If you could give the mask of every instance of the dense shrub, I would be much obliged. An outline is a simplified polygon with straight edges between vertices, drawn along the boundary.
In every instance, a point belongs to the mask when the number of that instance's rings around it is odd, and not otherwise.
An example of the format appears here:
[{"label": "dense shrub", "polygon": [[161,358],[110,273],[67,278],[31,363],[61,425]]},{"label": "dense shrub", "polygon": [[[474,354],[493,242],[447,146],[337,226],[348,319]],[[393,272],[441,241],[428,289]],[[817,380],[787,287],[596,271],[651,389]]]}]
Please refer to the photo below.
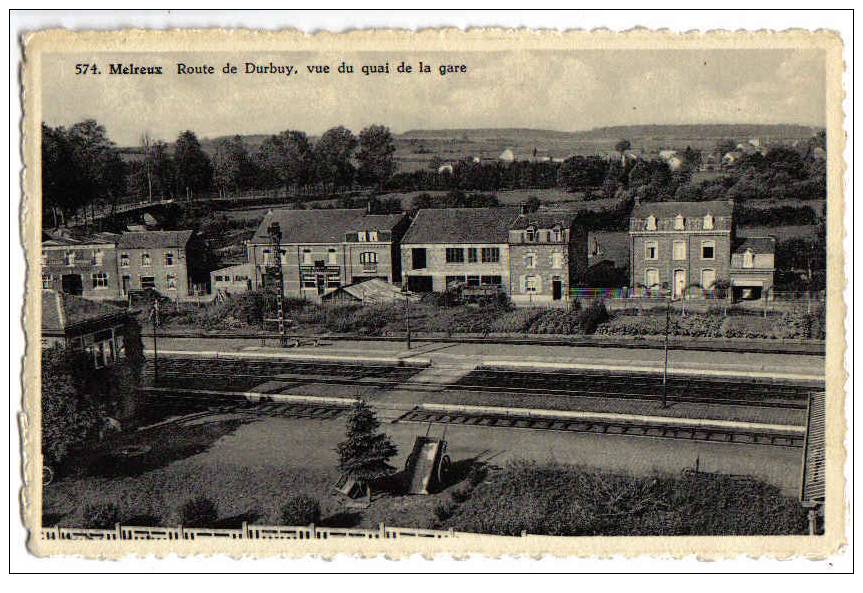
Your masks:
[{"label": "dense shrub", "polygon": [[471,497],[458,507],[442,505],[434,513],[446,526],[465,531],[503,535],[518,535],[523,531],[534,534],[555,535],[782,535],[806,533],[806,514],[795,499],[785,496],[775,487],[752,479],[712,474],[661,475],[646,477],[634,477],[551,463],[512,462],[491,481],[478,486]]},{"label": "dense shrub", "polygon": [[83,527],[89,529],[104,529],[113,528],[116,524],[121,522],[121,517],[119,509],[115,503],[88,503],[84,508],[82,517],[83,521]]},{"label": "dense shrub", "polygon": [[321,513],[320,505],[317,499],[306,495],[296,495],[289,498],[281,508],[281,517],[282,525],[293,526],[301,526],[320,523]]},{"label": "dense shrub", "polygon": [[380,335],[387,325],[403,318],[402,309],[396,305],[359,305],[351,304],[325,308],[323,312],[323,325],[327,330],[338,333],[355,333],[365,335]]},{"label": "dense shrub", "polygon": [[180,507],[179,512],[181,525],[192,527],[212,527],[214,523],[218,520],[218,510],[216,504],[210,499],[203,496],[197,496],[190,499]]},{"label": "dense shrub", "polygon": [[[596,334],[601,335],[634,336],[665,335],[666,319],[665,314],[637,316],[618,315],[596,329]],[[693,337],[722,337],[721,327],[724,318],[720,316],[696,313],[688,313],[684,315],[677,313],[672,313],[669,323],[669,335]]]}]

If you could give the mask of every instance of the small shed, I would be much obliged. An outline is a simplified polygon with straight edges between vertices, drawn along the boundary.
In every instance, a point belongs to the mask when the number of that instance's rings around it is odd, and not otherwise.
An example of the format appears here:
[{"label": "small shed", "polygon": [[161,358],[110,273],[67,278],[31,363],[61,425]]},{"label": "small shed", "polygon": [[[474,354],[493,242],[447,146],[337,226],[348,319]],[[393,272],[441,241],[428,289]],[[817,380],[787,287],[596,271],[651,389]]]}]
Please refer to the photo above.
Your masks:
[{"label": "small shed", "polygon": [[342,301],[366,303],[389,303],[403,300],[407,298],[413,301],[419,299],[416,295],[402,292],[401,288],[378,278],[374,278],[353,284],[340,287],[332,292],[323,295],[322,300],[327,301]]}]

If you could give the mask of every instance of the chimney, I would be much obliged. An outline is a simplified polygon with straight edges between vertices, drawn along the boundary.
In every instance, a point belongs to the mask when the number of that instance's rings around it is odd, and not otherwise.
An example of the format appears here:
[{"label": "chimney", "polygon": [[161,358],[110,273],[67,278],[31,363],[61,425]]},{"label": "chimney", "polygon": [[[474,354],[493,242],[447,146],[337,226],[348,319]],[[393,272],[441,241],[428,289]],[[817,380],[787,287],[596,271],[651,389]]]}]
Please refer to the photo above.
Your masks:
[{"label": "chimney", "polygon": [[371,214],[372,212],[372,205],[371,200],[370,198],[367,202],[367,214]]},{"label": "chimney", "polygon": [[523,200],[520,204],[520,212],[522,215],[526,215],[528,213],[528,209],[527,202]]}]

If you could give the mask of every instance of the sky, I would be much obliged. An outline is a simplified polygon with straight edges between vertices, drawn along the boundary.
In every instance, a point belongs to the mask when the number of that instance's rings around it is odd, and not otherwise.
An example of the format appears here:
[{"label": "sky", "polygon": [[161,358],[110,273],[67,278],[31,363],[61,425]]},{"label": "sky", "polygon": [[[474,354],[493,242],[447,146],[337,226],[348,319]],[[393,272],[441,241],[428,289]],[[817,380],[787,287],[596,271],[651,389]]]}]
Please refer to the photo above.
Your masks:
[{"label": "sky", "polygon": [[[332,126],[343,125],[357,132],[373,122],[387,125],[396,133],[414,129],[495,128],[520,127],[572,131],[612,125],[730,123],[761,124],[783,123],[825,126],[825,56],[821,50],[578,50],[569,52],[558,51],[367,53],[328,54],[303,52],[263,53],[60,55],[45,55],[43,65],[42,120],[49,125],[68,125],[90,117],[105,125],[111,138],[121,146],[137,145],[142,133],[169,141],[188,128],[203,138],[237,134],[271,134],[293,128],[316,136]],[[298,74],[222,75],[221,68],[229,62],[244,70],[244,63],[293,65]],[[160,64],[166,73],[160,77],[108,75],[109,63]],[[176,63],[213,65],[216,75],[177,75]],[[97,63],[103,74],[75,76],[75,63]],[[468,72],[442,76],[436,71],[441,64],[465,64]],[[389,62],[390,75],[363,75],[361,65],[382,65]],[[311,75],[305,66],[328,64],[333,71],[330,75]],[[351,76],[334,72],[343,61],[356,68]],[[416,73],[419,61],[433,66],[430,74]],[[394,70],[403,61],[415,70],[403,75]]]}]

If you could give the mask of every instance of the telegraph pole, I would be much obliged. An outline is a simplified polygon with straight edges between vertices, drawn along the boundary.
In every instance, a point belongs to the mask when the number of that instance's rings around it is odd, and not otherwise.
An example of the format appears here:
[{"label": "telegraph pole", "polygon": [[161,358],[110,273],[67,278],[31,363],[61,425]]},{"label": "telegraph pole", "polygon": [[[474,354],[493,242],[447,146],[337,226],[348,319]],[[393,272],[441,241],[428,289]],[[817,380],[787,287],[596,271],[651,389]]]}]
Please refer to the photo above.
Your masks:
[{"label": "telegraph pole", "polygon": [[666,308],[666,318],[664,344],[664,363],[662,385],[662,407],[667,408],[667,382],[668,368],[669,346],[670,319],[671,295],[669,295]]},{"label": "telegraph pole", "polygon": [[159,322],[159,306],[158,295],[154,302],[151,312],[151,316],[153,328],[154,363],[154,386],[158,385],[158,358],[157,335],[157,329]]},{"label": "telegraph pole", "polygon": [[287,347],[284,302],[284,282],[281,258],[281,250],[280,245],[282,236],[279,223],[275,221],[269,225],[268,230],[274,254],[274,262],[272,266],[272,270],[277,286],[277,317],[279,338],[281,347]]},{"label": "telegraph pole", "polygon": [[406,341],[407,349],[410,350],[411,348],[411,334],[410,317],[409,300],[408,295],[409,293],[406,289],[403,293],[404,300],[405,314],[406,337]]}]

